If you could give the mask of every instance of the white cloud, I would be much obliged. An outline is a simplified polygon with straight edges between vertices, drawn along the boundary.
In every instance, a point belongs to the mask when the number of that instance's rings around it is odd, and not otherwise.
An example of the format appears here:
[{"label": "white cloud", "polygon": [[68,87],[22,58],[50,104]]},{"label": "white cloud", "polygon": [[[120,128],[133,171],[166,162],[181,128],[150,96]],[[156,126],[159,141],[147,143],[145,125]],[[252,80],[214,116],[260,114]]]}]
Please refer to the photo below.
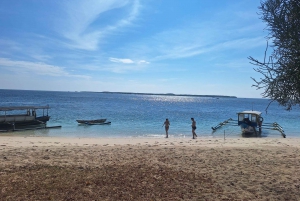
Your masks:
[{"label": "white cloud", "polygon": [[121,63],[130,64],[135,62],[130,59],[122,59],[114,58],[110,58],[108,59],[112,62],[119,63]]},{"label": "white cloud", "polygon": [[65,71],[63,67],[56,66],[43,63],[39,62],[17,61],[13,61],[9,59],[5,58],[0,58],[0,68],[3,68],[9,71],[11,71],[20,74],[26,73],[31,74],[35,74],[53,76],[77,77],[85,78],[89,78],[88,76],[80,75],[76,75],[70,74],[66,71]]},{"label": "white cloud", "polygon": [[149,64],[151,63],[144,60],[141,60],[136,63],[141,64]]},{"label": "white cloud", "polygon": [[113,58],[109,58],[110,61],[113,62],[117,63],[132,64],[148,64],[151,63],[144,60],[132,61],[134,60],[128,59]]}]

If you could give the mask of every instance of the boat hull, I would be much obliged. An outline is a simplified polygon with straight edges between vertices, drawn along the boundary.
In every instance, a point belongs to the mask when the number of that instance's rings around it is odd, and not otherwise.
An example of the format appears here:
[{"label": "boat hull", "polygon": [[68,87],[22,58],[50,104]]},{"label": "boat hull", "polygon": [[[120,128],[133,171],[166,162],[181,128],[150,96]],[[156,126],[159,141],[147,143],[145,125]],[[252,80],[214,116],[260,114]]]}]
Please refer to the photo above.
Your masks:
[{"label": "boat hull", "polygon": [[48,120],[49,122],[50,116],[42,116],[34,118],[25,118],[21,116],[17,116],[19,117],[11,118],[13,119],[6,118],[6,121],[1,121],[0,124],[0,130],[13,130],[26,127],[29,126],[35,126],[43,124],[45,125]]},{"label": "boat hull", "polygon": [[36,117],[36,119],[34,120],[45,123],[50,120],[50,116],[39,116],[41,117]]},{"label": "boat hull", "polygon": [[98,123],[94,123],[84,122],[86,123],[82,123],[78,125],[109,125],[112,123],[110,122],[106,122]]},{"label": "boat hull", "polygon": [[48,115],[49,105],[45,105],[47,106],[10,106],[0,107],[0,130],[1,132],[12,131],[33,130],[37,129],[48,128],[57,128],[62,126],[47,127],[46,124],[50,119],[50,116]]},{"label": "boat hull", "polygon": [[107,120],[105,119],[98,119],[94,120],[75,120],[79,123],[85,124],[92,123],[90,124],[95,123],[103,123]]},{"label": "boat hull", "polygon": [[241,126],[242,136],[245,137],[259,137],[261,136],[261,132],[257,131],[256,128],[245,124],[241,124],[243,125],[239,125]]}]

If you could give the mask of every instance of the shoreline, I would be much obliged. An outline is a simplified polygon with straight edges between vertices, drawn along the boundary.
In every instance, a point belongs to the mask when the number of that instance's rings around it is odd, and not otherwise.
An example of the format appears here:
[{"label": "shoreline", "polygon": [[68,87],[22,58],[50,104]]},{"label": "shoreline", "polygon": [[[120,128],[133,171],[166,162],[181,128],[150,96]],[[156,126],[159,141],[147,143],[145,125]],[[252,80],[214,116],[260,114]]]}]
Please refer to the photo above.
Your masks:
[{"label": "shoreline", "polygon": [[93,138],[87,137],[83,138],[79,137],[49,137],[27,136],[0,136],[0,147],[19,147],[42,146],[115,146],[134,145],[141,146],[145,145],[148,146],[154,145],[155,146],[184,146],[207,147],[232,147],[230,148],[239,147],[264,146],[273,146],[278,147],[287,146],[300,148],[300,138],[226,138],[224,141],[224,138],[214,138],[200,137],[195,139],[189,138],[157,138],[137,137],[127,138],[129,137],[119,138],[113,138],[101,137]]}]

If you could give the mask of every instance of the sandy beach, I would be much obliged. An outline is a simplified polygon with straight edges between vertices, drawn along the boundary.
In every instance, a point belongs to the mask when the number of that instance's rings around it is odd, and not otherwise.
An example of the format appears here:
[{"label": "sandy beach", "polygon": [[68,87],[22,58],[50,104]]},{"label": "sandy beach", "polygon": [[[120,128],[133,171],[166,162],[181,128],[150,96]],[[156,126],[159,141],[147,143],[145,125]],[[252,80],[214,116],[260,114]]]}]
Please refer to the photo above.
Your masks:
[{"label": "sandy beach", "polygon": [[300,138],[236,138],[232,139],[200,138],[194,140],[186,138],[72,138],[47,137],[24,137],[0,136],[0,194],[1,200],[300,200]]}]

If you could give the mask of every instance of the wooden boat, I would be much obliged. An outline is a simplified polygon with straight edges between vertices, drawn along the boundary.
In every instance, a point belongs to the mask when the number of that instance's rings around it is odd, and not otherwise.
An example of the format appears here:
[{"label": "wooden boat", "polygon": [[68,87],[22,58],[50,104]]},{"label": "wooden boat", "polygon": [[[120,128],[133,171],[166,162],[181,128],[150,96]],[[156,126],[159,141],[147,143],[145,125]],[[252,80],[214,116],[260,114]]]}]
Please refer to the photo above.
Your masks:
[{"label": "wooden boat", "polygon": [[97,123],[90,122],[86,122],[83,124],[90,125],[107,125],[111,124],[111,122],[107,122]]},{"label": "wooden boat", "polygon": [[[49,105],[45,106],[16,106],[0,107],[0,130],[4,131],[9,130],[16,130],[21,127],[21,128],[25,128],[27,126],[38,125],[42,124],[45,125],[47,121],[49,121],[50,117],[48,114]],[[41,116],[37,116],[38,109],[43,111]],[[46,110],[46,115],[45,113]]]},{"label": "wooden boat", "polygon": [[97,119],[93,120],[75,120],[79,123],[86,124],[89,124],[102,123],[106,122],[106,119]]}]

